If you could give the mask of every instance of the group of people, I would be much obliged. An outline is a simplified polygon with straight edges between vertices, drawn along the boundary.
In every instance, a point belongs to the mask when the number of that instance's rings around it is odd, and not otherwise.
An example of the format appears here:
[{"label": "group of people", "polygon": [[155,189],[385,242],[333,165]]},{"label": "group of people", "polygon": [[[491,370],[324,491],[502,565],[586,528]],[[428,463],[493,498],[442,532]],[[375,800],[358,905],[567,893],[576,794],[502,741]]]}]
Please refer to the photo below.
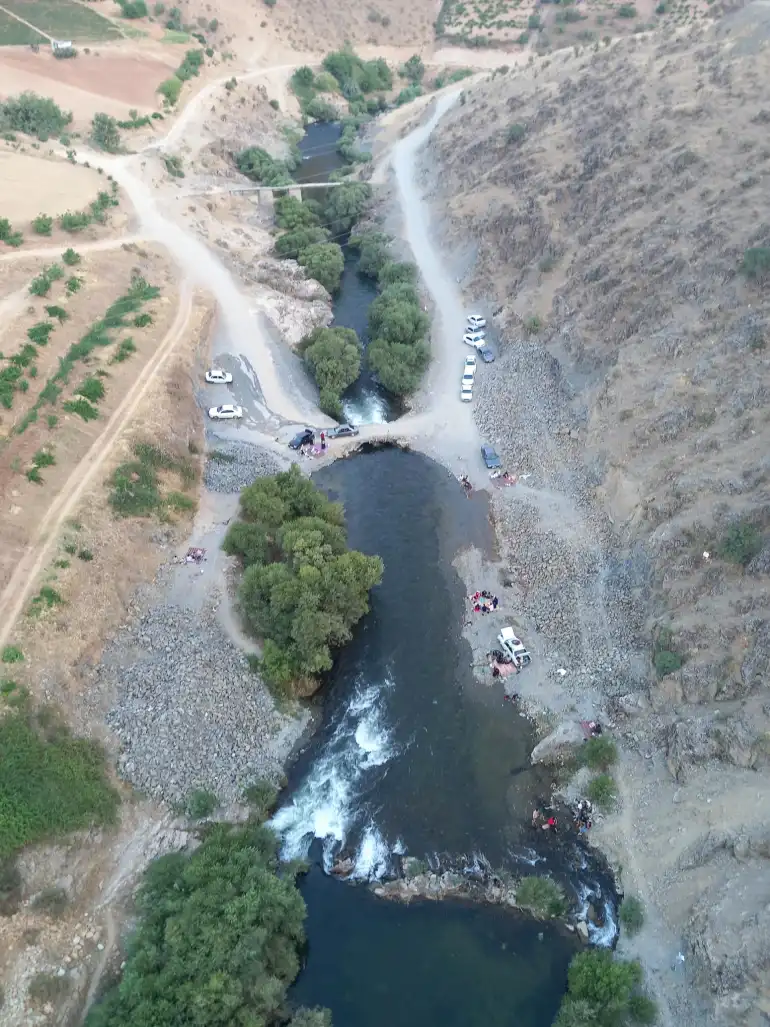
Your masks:
[{"label": "group of people", "polygon": [[467,498],[470,498],[473,490],[473,487],[467,475],[463,474],[459,476],[459,480],[465,492]]},{"label": "group of people", "polygon": [[574,821],[578,828],[578,834],[585,834],[592,826],[592,818],[593,814],[592,803],[587,798],[583,798],[578,802],[573,814]]},{"label": "group of people", "polygon": [[[573,811],[573,818],[579,834],[583,834],[592,828],[593,807],[589,799],[583,798],[577,804]],[[546,830],[556,833],[558,828],[558,820],[553,811],[553,807],[545,807],[544,809],[536,808],[532,814],[532,828]]]},{"label": "group of people", "polygon": [[486,590],[482,591],[477,591],[468,597],[474,612],[488,613],[497,609],[499,604],[499,599],[490,592]]},{"label": "group of people", "polygon": [[558,820],[548,808],[544,813],[539,809],[534,809],[532,816],[532,827],[536,829],[549,830],[556,833],[558,826]]}]

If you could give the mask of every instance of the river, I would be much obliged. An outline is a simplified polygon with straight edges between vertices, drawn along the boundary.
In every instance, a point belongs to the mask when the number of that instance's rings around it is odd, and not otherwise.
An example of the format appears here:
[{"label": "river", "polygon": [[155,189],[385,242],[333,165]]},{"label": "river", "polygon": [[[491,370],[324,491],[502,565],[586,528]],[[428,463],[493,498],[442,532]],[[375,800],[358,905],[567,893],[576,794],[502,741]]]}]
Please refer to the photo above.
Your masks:
[{"label": "river", "polygon": [[[337,240],[343,248],[345,263],[340,289],[333,299],[333,326],[350,328],[356,331],[365,353],[368,342],[368,307],[378,293],[374,281],[358,274],[358,254],[347,245],[347,237]],[[401,415],[402,406],[383,389],[368,369],[364,358],[361,374],[357,381],[345,391],[342,398],[344,418],[355,425],[386,422]],[[335,147],[342,131],[339,123],[315,123],[310,125],[298,146],[304,160],[293,176],[300,183],[310,183],[328,180],[330,174],[345,163]],[[305,198],[320,199],[319,190],[306,190]]]},{"label": "river", "polygon": [[[315,476],[318,485],[345,505],[350,545],[384,559],[383,583],[372,594],[372,609],[338,658],[321,694],[322,726],[290,772],[289,784],[272,824],[281,836],[284,857],[310,857],[314,869],[300,884],[308,905],[308,959],[294,991],[298,1002],[330,1006],[337,1027],[398,1021],[406,1027],[431,1021],[546,1027],[552,1020],[563,988],[573,940],[554,929],[498,909],[422,903],[405,908],[375,898],[363,883],[392,873],[399,853],[407,853],[439,865],[504,867],[516,873],[551,872],[565,883],[577,905],[592,893],[610,895],[610,881],[572,834],[554,837],[533,832],[528,823],[533,803],[546,797],[551,780],[529,765],[532,729],[496,688],[488,688],[473,679],[471,650],[461,635],[467,608],[463,586],[451,562],[469,543],[489,551],[493,543],[484,494],[467,501],[455,479],[436,463],[416,454],[384,447],[338,462]],[[322,872],[343,847],[355,855],[355,885],[342,883]],[[609,942],[614,934],[611,919],[604,932],[594,931],[595,942]]]}]

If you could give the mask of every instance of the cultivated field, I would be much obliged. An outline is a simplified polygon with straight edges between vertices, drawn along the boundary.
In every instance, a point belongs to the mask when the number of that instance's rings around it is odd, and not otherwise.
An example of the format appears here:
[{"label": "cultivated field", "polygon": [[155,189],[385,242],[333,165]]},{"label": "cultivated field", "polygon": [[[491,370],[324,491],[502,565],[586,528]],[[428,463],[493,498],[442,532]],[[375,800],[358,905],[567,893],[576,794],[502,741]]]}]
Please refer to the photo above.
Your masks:
[{"label": "cultivated field", "polygon": [[94,42],[103,42],[120,39],[122,34],[118,26],[92,9],[86,3],[76,3],[71,0],[4,0],[2,6],[8,14],[17,16],[37,28],[40,33],[58,39],[67,39],[77,43]]}]

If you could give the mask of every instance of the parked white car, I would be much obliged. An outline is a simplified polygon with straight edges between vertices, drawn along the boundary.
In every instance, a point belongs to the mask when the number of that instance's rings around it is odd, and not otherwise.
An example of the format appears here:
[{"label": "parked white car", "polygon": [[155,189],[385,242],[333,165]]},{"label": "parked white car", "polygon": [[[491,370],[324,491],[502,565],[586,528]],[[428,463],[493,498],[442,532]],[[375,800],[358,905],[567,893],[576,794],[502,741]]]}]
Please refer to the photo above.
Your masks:
[{"label": "parked white car", "polygon": [[466,370],[462,377],[461,384],[461,388],[466,388],[464,387],[472,388],[474,383],[475,373],[473,370]]},{"label": "parked white car", "polygon": [[474,374],[477,366],[477,362],[476,357],[472,355],[465,356],[464,367],[464,373],[466,373],[470,370],[472,370]]},{"label": "parked white car", "polygon": [[205,372],[205,379],[207,383],[218,384],[227,384],[232,383],[233,379],[232,374],[217,368],[212,368]]},{"label": "parked white car", "polygon": [[222,420],[231,419],[241,419],[243,415],[242,407],[235,405],[227,404],[211,408],[208,411],[210,419]]},{"label": "parked white car", "polygon": [[469,315],[467,319],[468,328],[472,331],[476,331],[486,327],[486,320],[479,315]]},{"label": "parked white car", "polygon": [[470,384],[466,384],[464,380],[461,386],[460,400],[464,402],[472,402],[472,381]]},{"label": "parked white car", "polygon": [[479,333],[469,333],[463,336],[463,342],[477,350],[485,349],[485,341],[483,334],[479,337]]}]

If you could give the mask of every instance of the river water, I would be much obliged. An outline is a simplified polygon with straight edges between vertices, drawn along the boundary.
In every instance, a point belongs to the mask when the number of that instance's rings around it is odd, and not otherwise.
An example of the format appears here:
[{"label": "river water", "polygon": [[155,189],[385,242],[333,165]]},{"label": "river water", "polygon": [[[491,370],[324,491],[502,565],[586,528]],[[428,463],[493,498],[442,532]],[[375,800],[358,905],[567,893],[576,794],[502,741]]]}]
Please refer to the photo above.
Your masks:
[{"label": "river water", "polygon": [[[375,282],[357,273],[358,254],[347,246],[347,238],[335,239],[342,247],[345,258],[345,265],[339,292],[333,298],[333,326],[355,329],[365,353],[368,342],[368,307],[377,294]],[[335,148],[341,133],[341,125],[334,123],[314,123],[309,126],[298,147],[304,158],[302,164],[293,174],[297,182],[309,184],[328,180],[331,173],[343,165],[344,161]],[[364,359],[360,377],[343,395],[343,410],[345,419],[354,424],[382,423],[399,416],[402,411],[399,404],[385,392],[368,369]],[[321,199],[322,190],[306,190],[304,199]]]},{"label": "river water", "polygon": [[[566,884],[576,903],[609,891],[609,880],[571,835],[553,837],[530,829],[532,803],[547,796],[550,780],[529,765],[532,736],[528,722],[502,699],[501,689],[486,687],[473,679],[471,650],[461,635],[466,606],[463,585],[451,564],[459,551],[470,543],[488,551],[493,544],[485,497],[479,493],[469,502],[453,477],[427,458],[387,447],[338,462],[316,475],[317,484],[345,506],[351,547],[382,556],[385,568],[382,584],[372,594],[371,612],[360,624],[351,643],[341,651],[321,695],[322,726],[290,772],[288,789],[273,821],[285,858],[309,857],[315,869],[300,883],[308,905],[309,958],[296,986],[297,1001],[331,1006],[336,1027],[384,1024],[396,1015],[403,1027],[439,1020],[459,1024],[511,1024],[547,1027],[563,991],[572,940],[553,929],[500,910],[422,903],[405,908],[375,899],[363,883],[392,873],[398,854],[408,853],[436,865],[504,867],[518,873],[551,872]],[[357,886],[325,876],[335,854],[344,849],[355,855]],[[594,936],[598,943],[613,939],[612,921]]]}]

